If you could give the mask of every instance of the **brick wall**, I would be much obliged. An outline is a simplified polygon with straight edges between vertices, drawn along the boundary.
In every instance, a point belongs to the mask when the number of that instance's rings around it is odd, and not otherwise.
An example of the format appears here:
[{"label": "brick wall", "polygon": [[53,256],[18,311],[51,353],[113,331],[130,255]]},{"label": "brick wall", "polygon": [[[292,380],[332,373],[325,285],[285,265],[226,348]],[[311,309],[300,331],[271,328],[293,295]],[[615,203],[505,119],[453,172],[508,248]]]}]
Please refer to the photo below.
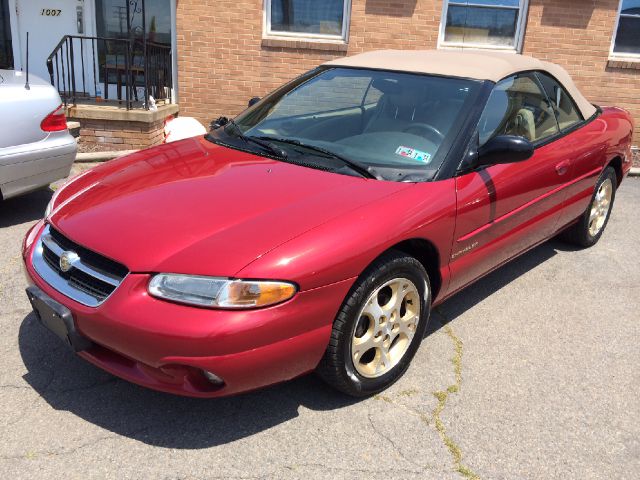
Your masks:
[{"label": "brick wall", "polygon": [[634,138],[636,144],[640,143],[640,64],[608,61],[609,52],[616,22],[619,0],[531,0],[524,43],[523,53],[560,64],[569,71],[577,85],[589,100],[600,105],[615,105],[625,108],[631,112],[635,119],[636,127]]},{"label": "brick wall", "polygon": [[129,150],[146,148],[158,144],[163,140],[164,124],[163,120],[150,123],[144,122],[86,119],[78,119],[81,124],[79,144],[94,145],[102,146],[104,150]]},{"label": "brick wall", "polygon": [[[288,40],[263,39],[263,0],[178,0],[177,26],[180,111],[182,115],[194,116],[205,124],[220,115],[235,115],[244,109],[249,98],[264,95],[283,83],[327,60],[364,51],[387,48],[410,49],[427,49],[436,48],[442,8],[442,0],[353,0],[348,45],[331,45]],[[574,77],[576,82],[588,98],[601,105],[617,105],[629,109],[636,118],[636,143],[640,143],[640,69],[620,68],[626,65],[607,61],[619,0],[530,0],[523,53],[562,64]]]},{"label": "brick wall", "polygon": [[356,54],[368,50],[387,48],[435,48],[441,13],[441,0],[398,0],[391,2],[383,0],[353,0],[348,46],[303,42],[292,40],[263,40],[263,0],[178,0],[177,17],[178,68],[179,100],[181,115],[194,116],[206,125],[219,115],[234,115],[246,108],[247,102],[252,96],[262,96],[289,80],[321,63],[340,56]]}]

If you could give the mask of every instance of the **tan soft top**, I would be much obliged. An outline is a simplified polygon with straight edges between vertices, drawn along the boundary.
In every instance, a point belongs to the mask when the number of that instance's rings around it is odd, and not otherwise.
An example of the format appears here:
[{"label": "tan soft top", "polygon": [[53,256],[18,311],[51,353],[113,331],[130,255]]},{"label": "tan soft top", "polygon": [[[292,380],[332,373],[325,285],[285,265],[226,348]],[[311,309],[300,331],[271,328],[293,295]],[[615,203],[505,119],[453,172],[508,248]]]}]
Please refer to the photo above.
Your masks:
[{"label": "tan soft top", "polygon": [[580,92],[567,72],[561,67],[555,64],[519,54],[483,51],[419,50],[380,50],[337,59],[325,63],[325,65],[390,70],[467,78],[497,82],[509,76],[522,71],[535,70],[540,70],[548,72],[562,84],[574,100],[585,119],[590,117],[595,113],[596,109]]}]

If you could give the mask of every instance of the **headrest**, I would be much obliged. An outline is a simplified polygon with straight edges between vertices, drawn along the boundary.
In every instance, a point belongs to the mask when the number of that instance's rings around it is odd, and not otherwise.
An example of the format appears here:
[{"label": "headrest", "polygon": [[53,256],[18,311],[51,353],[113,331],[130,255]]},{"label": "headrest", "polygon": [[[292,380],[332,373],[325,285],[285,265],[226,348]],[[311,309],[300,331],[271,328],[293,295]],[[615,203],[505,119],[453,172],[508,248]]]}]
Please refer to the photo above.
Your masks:
[{"label": "headrest", "polygon": [[400,93],[402,89],[399,84],[397,79],[383,78],[375,78],[373,81],[371,86],[376,89],[385,94],[396,94]]}]

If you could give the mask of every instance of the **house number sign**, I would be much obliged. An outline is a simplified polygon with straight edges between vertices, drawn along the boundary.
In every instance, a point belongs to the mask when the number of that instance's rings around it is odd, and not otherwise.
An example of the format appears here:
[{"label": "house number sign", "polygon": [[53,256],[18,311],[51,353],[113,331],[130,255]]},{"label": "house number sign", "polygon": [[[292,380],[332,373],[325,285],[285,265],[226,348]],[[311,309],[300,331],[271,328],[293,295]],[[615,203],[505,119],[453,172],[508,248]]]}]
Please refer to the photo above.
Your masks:
[{"label": "house number sign", "polygon": [[42,9],[41,12],[41,16],[60,16],[62,11],[63,10],[57,9]]}]

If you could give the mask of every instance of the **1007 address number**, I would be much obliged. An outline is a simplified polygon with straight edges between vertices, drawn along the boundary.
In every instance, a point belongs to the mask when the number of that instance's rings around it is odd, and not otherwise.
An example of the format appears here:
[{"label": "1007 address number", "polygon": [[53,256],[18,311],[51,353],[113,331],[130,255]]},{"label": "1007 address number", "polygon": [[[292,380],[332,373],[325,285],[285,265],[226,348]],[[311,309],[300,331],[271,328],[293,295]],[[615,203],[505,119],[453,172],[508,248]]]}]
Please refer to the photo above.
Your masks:
[{"label": "1007 address number", "polygon": [[60,16],[62,10],[58,9],[42,9],[41,12],[41,16]]}]

